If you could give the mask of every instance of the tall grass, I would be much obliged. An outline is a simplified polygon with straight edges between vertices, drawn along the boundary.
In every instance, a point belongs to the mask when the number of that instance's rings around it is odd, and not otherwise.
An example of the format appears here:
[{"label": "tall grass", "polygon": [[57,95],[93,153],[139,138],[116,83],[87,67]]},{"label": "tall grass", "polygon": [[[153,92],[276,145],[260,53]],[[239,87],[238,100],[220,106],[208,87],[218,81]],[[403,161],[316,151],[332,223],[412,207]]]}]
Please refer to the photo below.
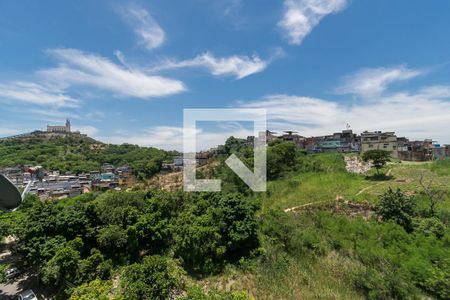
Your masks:
[{"label": "tall grass", "polygon": [[262,199],[263,209],[272,208],[283,209],[315,202],[335,201],[337,197],[350,200],[354,199],[359,190],[372,184],[363,178],[365,176],[348,173],[345,169],[345,163],[342,155],[334,153],[323,153],[314,155],[310,157],[310,163],[318,171],[312,171],[307,169],[303,169],[287,174],[281,179],[268,182],[268,193],[257,195]]},{"label": "tall grass", "polygon": [[442,159],[438,159],[434,161],[433,162],[431,165],[431,170],[435,172],[439,175],[444,176],[450,176],[450,158],[444,158]]}]

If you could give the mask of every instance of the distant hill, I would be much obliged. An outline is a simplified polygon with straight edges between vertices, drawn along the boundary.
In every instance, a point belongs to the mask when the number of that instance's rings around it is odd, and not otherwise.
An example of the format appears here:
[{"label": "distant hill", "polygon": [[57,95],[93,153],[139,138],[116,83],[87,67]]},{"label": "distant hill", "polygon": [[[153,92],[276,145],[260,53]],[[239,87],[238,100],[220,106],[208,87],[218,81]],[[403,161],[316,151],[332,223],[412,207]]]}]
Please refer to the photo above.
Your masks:
[{"label": "distant hill", "polygon": [[58,170],[64,172],[78,173],[99,170],[102,164],[109,163],[118,166],[127,164],[133,168],[137,176],[141,178],[148,178],[159,172],[161,166],[164,161],[170,161],[176,153],[153,148],[143,147],[128,144],[118,145],[105,144],[86,135],[74,132],[68,133],[53,133],[38,131],[0,139],[0,168],[24,165],[41,165],[48,170]]},{"label": "distant hill", "polygon": [[28,133],[20,134],[8,137],[0,138],[0,142],[7,141],[18,141],[41,140],[53,140],[61,138],[68,138],[74,140],[82,141],[92,143],[102,143],[90,137],[85,134],[78,132],[74,132],[62,133],[42,131],[35,131]]}]

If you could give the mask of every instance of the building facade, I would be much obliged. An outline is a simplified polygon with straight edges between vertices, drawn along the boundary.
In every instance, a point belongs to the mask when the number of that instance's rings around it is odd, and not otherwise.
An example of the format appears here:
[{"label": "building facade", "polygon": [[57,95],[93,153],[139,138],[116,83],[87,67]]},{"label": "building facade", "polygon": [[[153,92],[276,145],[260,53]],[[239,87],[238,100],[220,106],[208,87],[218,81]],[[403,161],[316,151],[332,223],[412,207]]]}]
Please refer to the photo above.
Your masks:
[{"label": "building facade", "polygon": [[58,133],[70,133],[71,131],[71,124],[69,120],[70,119],[66,119],[66,123],[65,126],[51,126],[47,125],[47,132]]},{"label": "building facade", "polygon": [[385,150],[390,152],[392,157],[398,158],[398,141],[397,137],[394,132],[384,132],[378,131],[370,132],[366,131],[361,134],[361,154],[370,150]]}]

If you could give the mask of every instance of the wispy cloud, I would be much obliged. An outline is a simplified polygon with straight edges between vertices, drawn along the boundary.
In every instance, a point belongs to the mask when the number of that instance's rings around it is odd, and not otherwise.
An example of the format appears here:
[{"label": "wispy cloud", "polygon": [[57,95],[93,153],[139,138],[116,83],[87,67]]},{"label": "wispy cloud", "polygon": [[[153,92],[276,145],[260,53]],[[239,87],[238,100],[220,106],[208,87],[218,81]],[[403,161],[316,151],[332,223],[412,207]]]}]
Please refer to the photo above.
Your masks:
[{"label": "wispy cloud", "polygon": [[65,123],[66,118],[74,119],[78,119],[81,117],[80,116],[72,111],[66,111],[50,108],[52,109],[34,108],[30,108],[32,109],[24,110],[29,115],[31,119],[42,121],[46,121],[54,124],[58,123],[62,124]]},{"label": "wispy cloud", "polygon": [[342,94],[355,94],[367,97],[375,96],[384,92],[389,85],[396,82],[403,81],[416,77],[422,74],[423,72],[419,70],[413,70],[402,65],[388,68],[383,67],[379,68],[368,68],[362,69],[351,75],[344,77],[344,83],[336,89],[336,92]]},{"label": "wispy cloud", "polygon": [[443,124],[450,119],[450,88],[444,95],[440,86],[438,96],[430,92],[430,90],[438,91],[437,87],[427,87],[416,93],[404,92],[387,95],[369,102],[363,101],[357,104],[349,105],[327,100],[291,95],[272,95],[259,100],[239,104],[244,108],[266,108],[268,112],[268,128],[278,131],[287,130],[295,130],[306,136],[325,135],[344,128],[348,122],[357,133],[366,130],[396,130],[399,134],[418,139],[431,138],[450,143],[448,131]]},{"label": "wispy cloud", "polygon": [[90,137],[96,137],[99,131],[96,127],[89,125],[74,125],[76,126],[72,126],[72,130],[75,131],[79,131],[84,134],[86,134]]},{"label": "wispy cloud", "polygon": [[135,6],[127,6],[129,7],[120,8],[120,13],[123,18],[126,22],[133,30],[140,40],[139,44],[148,49],[152,49],[156,48],[160,46],[164,43],[165,39],[165,32],[153,18],[148,11],[141,7]]},{"label": "wispy cloud", "polygon": [[79,102],[59,89],[54,87],[27,81],[11,81],[13,82],[0,83],[0,97],[8,101],[23,102],[43,106],[66,107],[77,107]]},{"label": "wispy cloud", "polygon": [[121,131],[112,136],[107,136],[100,138],[104,141],[114,144],[123,144],[123,143],[140,145],[141,146],[146,146],[157,147],[162,149],[171,150],[182,150],[183,132],[183,128],[179,127],[169,126],[155,126],[142,131],[137,132],[133,132],[133,133],[121,130]]},{"label": "wispy cloud", "polygon": [[[102,137],[100,140],[115,144],[120,144],[124,143],[135,144],[143,146],[148,146],[155,147],[167,150],[174,150],[183,151],[183,128],[174,126],[155,126],[139,132],[129,133],[131,132],[121,131],[113,136]],[[212,148],[224,143],[228,137],[233,136],[243,138],[253,134],[253,131],[238,125],[230,125],[225,127],[220,129],[222,130],[197,128],[196,134],[197,144],[197,150],[204,150]]]},{"label": "wispy cloud", "polygon": [[282,19],[278,24],[285,34],[291,44],[297,45],[301,44],[304,39],[321,20],[326,16],[330,14],[339,12],[345,8],[347,4],[347,0],[285,0],[284,3],[285,11]]},{"label": "wispy cloud", "polygon": [[10,128],[0,127],[0,136],[10,136],[15,135],[20,133],[19,129],[14,129]]},{"label": "wispy cloud", "polygon": [[227,57],[217,57],[208,51],[192,59],[179,61],[167,60],[152,69],[154,71],[168,70],[172,69],[198,67],[206,68],[210,73],[216,76],[233,76],[238,79],[241,79],[253,74],[261,72],[267,67],[270,62],[262,59],[257,55],[250,56],[243,56],[235,55]]},{"label": "wispy cloud", "polygon": [[103,57],[97,55],[86,53],[76,49],[53,49],[47,51],[60,61],[60,65],[55,68],[45,69],[38,72],[38,74],[53,83],[64,86],[81,85],[106,90],[120,96],[127,96],[146,99],[146,98],[165,96],[175,94],[186,90],[184,84],[180,81],[164,77],[147,74],[140,70],[135,68],[128,68],[118,65]]}]

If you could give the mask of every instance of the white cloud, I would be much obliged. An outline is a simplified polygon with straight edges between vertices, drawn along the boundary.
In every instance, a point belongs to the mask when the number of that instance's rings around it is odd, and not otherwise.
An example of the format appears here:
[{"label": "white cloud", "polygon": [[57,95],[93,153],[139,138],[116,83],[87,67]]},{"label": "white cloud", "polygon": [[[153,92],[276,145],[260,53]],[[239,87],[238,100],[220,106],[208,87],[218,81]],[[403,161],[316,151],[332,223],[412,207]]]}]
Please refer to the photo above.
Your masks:
[{"label": "white cloud", "polygon": [[87,125],[75,125],[70,129],[73,131],[79,131],[84,134],[86,134],[90,137],[95,137],[98,133],[99,132],[97,128],[93,126]]},{"label": "white cloud", "polygon": [[141,98],[147,98],[165,96],[179,93],[186,90],[184,84],[180,81],[159,76],[149,75],[138,69],[134,68],[126,68],[118,65],[103,57],[83,52],[76,49],[53,49],[48,52],[62,62],[58,67],[39,71],[38,74],[54,83],[67,86],[78,85],[89,86],[110,91],[117,95]]},{"label": "white cloud", "polygon": [[66,119],[68,118],[71,120],[80,118],[80,116],[72,111],[63,111],[56,109],[39,109],[34,108],[27,110],[23,111],[27,114],[29,119],[37,120],[41,122],[44,121],[48,122],[49,125],[56,124],[65,124]]},{"label": "white cloud", "polygon": [[14,82],[0,83],[0,97],[10,101],[26,102],[26,103],[44,106],[65,107],[75,107],[78,105],[78,101],[67,95],[59,89],[52,87],[32,82],[22,81],[12,81]]},{"label": "white cloud", "polygon": [[296,45],[301,44],[303,40],[324,17],[330,14],[339,12],[345,8],[347,4],[347,0],[284,0],[285,11],[282,19],[278,24],[284,31],[290,43]]},{"label": "white cloud", "polygon": [[204,67],[212,74],[216,76],[233,76],[238,79],[241,79],[250,75],[261,72],[268,66],[269,62],[262,60],[258,55],[248,56],[241,56],[235,55],[221,58],[215,56],[208,51],[189,60],[177,61],[168,60],[151,70],[157,71],[181,68],[196,67]]},{"label": "white cloud", "polygon": [[344,78],[344,82],[336,91],[341,94],[356,94],[369,97],[378,95],[385,91],[388,86],[393,83],[410,79],[418,76],[422,74],[422,72],[418,70],[409,69],[404,66],[396,66],[398,67],[384,68],[386,67],[378,68],[368,68],[362,69],[351,75]]},{"label": "white cloud", "polygon": [[[115,144],[120,144],[124,143],[135,144],[142,146],[149,146],[169,150],[174,150],[183,151],[183,127],[165,126],[155,126],[141,132],[130,133],[125,131],[116,132],[116,135],[107,137],[100,138],[100,140]],[[197,140],[197,149],[198,151],[212,148],[224,143],[228,137],[233,136],[243,138],[253,134],[251,130],[235,125],[225,127],[221,130],[206,130],[201,128],[197,128],[196,136]]]},{"label": "white cloud", "polygon": [[10,136],[15,135],[20,133],[21,132],[17,129],[14,129],[10,128],[0,127],[0,136]]},{"label": "white cloud", "polygon": [[128,68],[129,66],[126,62],[124,54],[119,50],[116,50],[114,53],[114,54],[119,62],[124,66]]},{"label": "white cloud", "polygon": [[414,94],[406,92],[392,94],[369,102],[363,101],[357,104],[348,105],[320,99],[289,95],[274,95],[255,101],[239,104],[245,108],[266,108],[268,112],[268,128],[276,131],[291,130],[299,131],[301,135],[308,136],[325,135],[344,129],[347,123],[351,124],[353,130],[360,132],[367,130],[375,130],[396,131],[400,135],[404,135],[412,139],[432,138],[445,143],[450,143],[450,136],[445,125],[450,119],[450,94],[445,99],[438,97],[430,97],[429,93],[423,92],[425,89]]},{"label": "white cloud", "polygon": [[434,98],[438,99],[445,98],[450,98],[450,86],[434,85],[436,86],[431,86],[424,88],[420,90],[420,94],[425,96]]},{"label": "white cloud", "polygon": [[120,11],[125,20],[132,28],[135,33],[140,39],[139,44],[148,49],[152,49],[156,48],[160,46],[164,43],[165,39],[165,35],[164,31],[148,12],[148,11],[140,7],[132,6],[121,9]]},{"label": "white cloud", "polygon": [[130,144],[134,144],[142,146],[155,147],[168,150],[182,150],[183,132],[183,128],[178,127],[166,126],[156,126],[140,132],[134,132],[132,133],[125,131],[116,132],[116,135],[103,137],[101,139],[102,141],[114,144],[121,144],[125,143]]}]

